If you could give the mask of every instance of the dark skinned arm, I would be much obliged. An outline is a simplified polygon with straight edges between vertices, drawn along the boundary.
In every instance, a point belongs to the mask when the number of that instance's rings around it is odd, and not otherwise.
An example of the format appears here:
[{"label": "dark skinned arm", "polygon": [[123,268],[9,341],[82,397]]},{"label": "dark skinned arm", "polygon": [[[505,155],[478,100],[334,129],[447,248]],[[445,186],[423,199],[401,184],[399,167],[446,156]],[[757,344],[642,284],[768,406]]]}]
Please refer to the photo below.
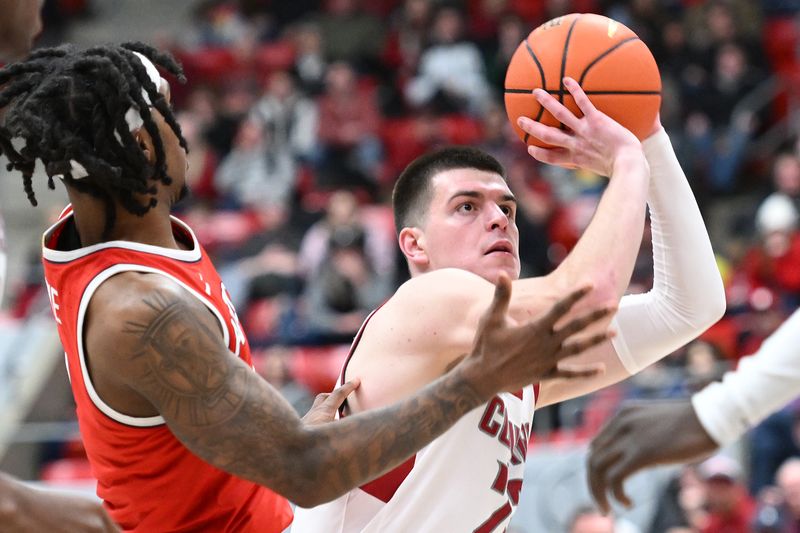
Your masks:
[{"label": "dark skinned arm", "polygon": [[76,532],[93,533],[112,533],[120,531],[103,509],[100,502],[89,497],[52,490],[35,488],[19,481],[6,474],[0,473],[0,530],[6,533],[27,533],[31,532],[68,533]]},{"label": "dark skinned arm", "polygon": [[690,399],[671,401],[632,402],[624,406],[617,415],[612,418],[591,442],[588,461],[588,476],[591,493],[603,512],[608,512],[610,508],[607,493],[611,492],[617,500],[629,507],[632,502],[623,489],[624,481],[635,472],[648,467],[694,461],[705,457],[717,450],[718,444],[708,435],[696,415]]},{"label": "dark skinned arm", "polygon": [[125,413],[143,417],[159,413],[179,440],[195,454],[219,468],[268,487],[305,507],[331,500],[394,467],[448,429],[455,421],[502,390],[516,390],[545,376],[582,377],[598,373],[597,366],[559,368],[559,361],[607,340],[606,332],[578,341],[567,339],[608,315],[611,309],[593,311],[556,330],[554,325],[588,290],[578,290],[556,304],[546,316],[515,328],[506,316],[511,287],[507,277],[499,283],[493,302],[479,326],[473,351],[450,371],[403,402],[325,425],[304,424],[279,393],[223,345],[219,323],[195,297],[165,277],[151,274],[125,273],[111,278],[99,287],[92,300],[87,321],[87,352],[96,388],[107,403],[135,392],[142,403],[125,402]]}]

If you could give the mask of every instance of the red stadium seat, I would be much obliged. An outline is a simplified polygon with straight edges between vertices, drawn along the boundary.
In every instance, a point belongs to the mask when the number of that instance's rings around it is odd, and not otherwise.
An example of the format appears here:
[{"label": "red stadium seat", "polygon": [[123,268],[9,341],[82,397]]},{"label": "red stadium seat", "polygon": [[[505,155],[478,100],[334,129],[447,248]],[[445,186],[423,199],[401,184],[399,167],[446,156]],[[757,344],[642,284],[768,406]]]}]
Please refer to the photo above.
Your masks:
[{"label": "red stadium seat", "polygon": [[290,365],[290,371],[294,379],[303,385],[314,394],[318,394],[322,392],[330,392],[334,387],[349,349],[349,345],[339,345],[323,347],[303,347],[298,349]]}]

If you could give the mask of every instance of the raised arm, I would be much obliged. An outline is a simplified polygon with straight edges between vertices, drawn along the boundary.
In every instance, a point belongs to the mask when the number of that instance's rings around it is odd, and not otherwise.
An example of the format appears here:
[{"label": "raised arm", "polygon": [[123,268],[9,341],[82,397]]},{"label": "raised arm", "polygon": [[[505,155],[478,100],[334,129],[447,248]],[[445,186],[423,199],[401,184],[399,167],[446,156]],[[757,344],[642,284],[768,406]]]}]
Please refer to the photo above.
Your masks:
[{"label": "raised arm", "polygon": [[608,339],[604,332],[582,342],[564,342],[574,333],[607,316],[610,310],[603,309],[555,329],[555,324],[587,291],[576,291],[553,307],[542,319],[515,328],[505,316],[511,289],[508,280],[500,281],[493,302],[479,326],[472,352],[449,372],[404,402],[336,422],[317,426],[304,425],[284,399],[223,345],[218,323],[195,297],[160,275],[126,273],[113,277],[100,286],[91,301],[87,331],[87,350],[96,387],[107,403],[110,399],[97,382],[101,374],[105,388],[134,392],[142,401],[135,410],[153,409],[163,416],[171,430],[193,452],[215,466],[274,489],[302,506],[312,506],[336,497],[395,466],[449,428],[456,420],[501,390],[514,390],[546,376],[596,374],[597,367],[559,371],[558,361]]},{"label": "raised arm", "polygon": [[[664,130],[657,124],[656,133],[643,142],[643,147],[651,173],[647,199],[650,210],[653,240],[654,288],[646,294],[624,296],[611,327],[618,332],[613,342],[586,353],[579,359],[583,362],[603,362],[608,370],[602,375],[585,380],[575,380],[568,383],[553,381],[542,385],[541,405],[552,403],[593,391],[626,378],[665,356],[701,333],[721,317],[725,308],[724,290],[708,235],[691,189]],[[588,229],[582,240],[588,236]]]},{"label": "raised arm", "polygon": [[565,130],[544,125],[526,118],[520,119],[520,125],[525,131],[552,146],[552,148],[529,147],[529,153],[540,162],[571,168],[580,167],[610,178],[592,220],[576,245],[567,257],[547,279],[557,290],[566,291],[578,284],[589,282],[595,287],[595,297],[605,299],[605,303],[616,305],[628,286],[641,241],[650,172],[641,144],[633,134],[594,107],[575,80],[566,77],[564,83],[584,116],[579,118],[546,92],[537,89],[535,96],[544,107],[569,129]]}]

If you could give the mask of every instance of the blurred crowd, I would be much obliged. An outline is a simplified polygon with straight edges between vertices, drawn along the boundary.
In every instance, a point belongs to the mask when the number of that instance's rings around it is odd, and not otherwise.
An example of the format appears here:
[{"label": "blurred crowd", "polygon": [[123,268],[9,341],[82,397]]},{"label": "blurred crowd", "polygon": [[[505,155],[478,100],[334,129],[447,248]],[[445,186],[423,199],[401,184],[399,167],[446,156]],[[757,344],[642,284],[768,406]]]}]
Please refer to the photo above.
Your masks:
[{"label": "blurred crowd", "polygon": [[[624,398],[681,398],[710,382],[753,351],[800,302],[800,140],[797,116],[800,105],[800,0],[466,0],[459,2],[432,0],[207,0],[196,3],[194,31],[186,35],[158,35],[155,44],[172,51],[185,67],[188,84],[172,83],[172,96],[189,149],[191,195],[178,212],[192,226],[218,266],[249,337],[258,370],[303,413],[315,393],[330,389],[353,336],[368,313],[382,303],[409,274],[396,247],[390,201],[392,184],[405,165],[425,151],[448,144],[471,144],[490,152],[506,166],[510,186],[518,198],[523,276],[545,275],[566,256],[590,220],[605,181],[596,175],[544,166],[531,159],[509,125],[503,102],[504,69],[521,41],[541,22],[572,12],[597,12],[632,27],[652,50],[663,77],[662,123],[670,134],[709,227],[727,289],[728,311],[724,319],[696,341],[624,384],[536,413],[536,441],[590,437]],[[800,454],[800,402],[772,417],[750,433],[745,462],[727,456],[685,471],[668,489],[652,530],[735,531],[731,523],[760,524],[758,531],[800,531],[800,460],[783,461]],[[653,279],[647,230],[630,291],[647,291]],[[30,285],[17,288],[13,312],[23,317],[39,292],[39,275],[32,275]]]}]

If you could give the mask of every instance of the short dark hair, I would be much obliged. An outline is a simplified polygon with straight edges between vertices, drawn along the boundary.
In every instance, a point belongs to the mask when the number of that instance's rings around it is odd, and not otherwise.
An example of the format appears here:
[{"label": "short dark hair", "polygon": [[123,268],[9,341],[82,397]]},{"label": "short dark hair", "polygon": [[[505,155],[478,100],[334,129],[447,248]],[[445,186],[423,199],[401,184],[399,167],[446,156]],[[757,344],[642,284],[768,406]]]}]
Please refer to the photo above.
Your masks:
[{"label": "short dark hair", "polygon": [[400,176],[395,184],[392,196],[395,226],[398,233],[405,227],[422,224],[426,208],[432,199],[431,179],[436,175],[447,170],[462,168],[469,168],[496,173],[506,180],[505,171],[501,163],[487,153],[476,148],[464,146],[451,146],[420,156],[407,166]]},{"label": "short dark hair", "polygon": [[[106,233],[115,223],[114,197],[132,214],[143,215],[156,204],[156,188],[147,181],[154,178],[168,186],[172,179],[167,175],[165,151],[159,131],[150,111],[151,106],[160,112],[186,150],[186,144],[170,106],[148,75],[145,66],[133,52],[139,53],[185,82],[181,68],[171,56],[142,43],[126,43],[82,49],[69,45],[35,51],[26,60],[10,64],[0,70],[0,109],[7,108],[0,129],[0,152],[9,158],[8,170],[16,169],[21,172],[25,191],[30,202],[37,205],[32,185],[32,177],[36,161],[42,160],[48,176],[48,186],[54,190],[53,175],[62,175],[67,184],[104,200],[106,204]],[[144,127],[154,141],[155,163],[150,165],[127,125],[125,114],[132,108],[137,108]],[[73,179],[70,160],[78,161],[90,175],[85,179]],[[143,204],[134,198],[135,194],[151,195]],[[24,140],[24,147],[14,148],[17,140]],[[145,99],[143,92],[147,94],[150,104]]]}]

